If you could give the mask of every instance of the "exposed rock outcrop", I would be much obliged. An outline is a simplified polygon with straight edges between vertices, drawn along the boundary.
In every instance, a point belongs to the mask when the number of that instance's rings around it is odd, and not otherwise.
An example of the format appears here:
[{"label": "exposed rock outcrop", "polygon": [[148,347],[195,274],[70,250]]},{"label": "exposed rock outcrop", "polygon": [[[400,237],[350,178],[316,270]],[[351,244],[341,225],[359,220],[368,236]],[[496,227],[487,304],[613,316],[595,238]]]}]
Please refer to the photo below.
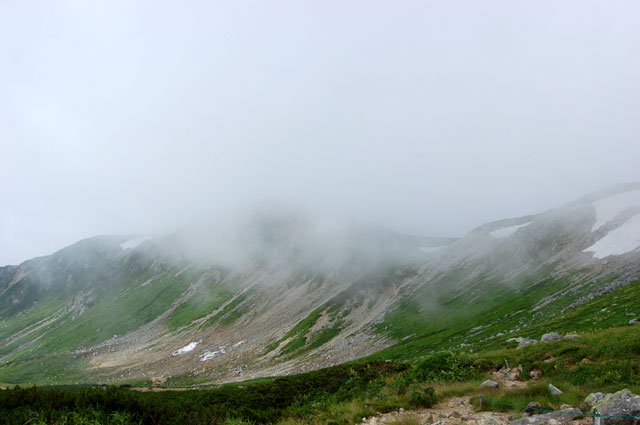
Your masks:
[{"label": "exposed rock outcrop", "polygon": [[549,333],[542,335],[540,342],[548,342],[562,339],[562,337],[559,333],[555,332],[550,332],[552,333]]},{"label": "exposed rock outcrop", "polygon": [[511,421],[510,425],[538,425],[549,424],[560,425],[568,423],[583,415],[583,412],[578,409],[566,409],[538,415],[534,416],[530,416],[517,420]]},{"label": "exposed rock outcrop", "polygon": [[640,395],[636,395],[627,389],[624,389],[615,393],[603,395],[599,393],[597,394],[590,394],[585,400],[585,404],[592,405],[591,412],[602,415],[600,425],[636,425],[640,424]]}]

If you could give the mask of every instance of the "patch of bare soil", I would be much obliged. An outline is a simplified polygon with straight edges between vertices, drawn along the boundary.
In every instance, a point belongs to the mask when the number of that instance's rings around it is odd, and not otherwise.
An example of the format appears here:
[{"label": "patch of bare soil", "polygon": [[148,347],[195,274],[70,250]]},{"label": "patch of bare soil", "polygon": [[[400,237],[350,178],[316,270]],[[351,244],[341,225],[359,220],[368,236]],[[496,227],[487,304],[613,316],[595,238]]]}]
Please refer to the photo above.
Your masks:
[{"label": "patch of bare soil", "polygon": [[132,387],[129,389],[133,391],[144,392],[159,392],[178,391],[186,391],[190,389],[186,388],[176,388],[156,387]]},{"label": "patch of bare soil", "polygon": [[[414,410],[406,410],[402,409],[392,412],[365,419],[362,423],[368,425],[376,425],[389,424],[396,421],[411,419],[417,419],[420,424],[430,424],[439,423],[443,425],[451,425],[463,423],[473,425],[480,421],[486,412],[482,412],[476,413],[471,405],[469,396],[463,397],[454,397],[441,401],[431,408]],[[504,421],[508,421],[510,415],[505,413],[491,413],[492,416]]]}]

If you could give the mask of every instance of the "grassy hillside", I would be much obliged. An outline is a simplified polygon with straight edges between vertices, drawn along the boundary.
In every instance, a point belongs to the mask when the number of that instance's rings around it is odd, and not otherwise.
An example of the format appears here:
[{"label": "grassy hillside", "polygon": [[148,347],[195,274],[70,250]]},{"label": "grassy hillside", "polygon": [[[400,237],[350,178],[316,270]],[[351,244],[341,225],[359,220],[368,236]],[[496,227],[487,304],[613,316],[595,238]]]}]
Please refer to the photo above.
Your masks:
[{"label": "grassy hillside", "polygon": [[423,307],[418,299],[405,299],[376,326],[378,331],[403,341],[371,357],[399,361],[416,360],[432,351],[445,350],[484,350],[505,346],[507,339],[515,337],[528,337],[539,338],[543,333],[553,332],[570,333],[601,329],[623,325],[633,318],[632,313],[640,315],[640,281],[634,282],[573,308],[569,308],[571,302],[594,286],[604,284],[608,279],[600,280],[590,285],[577,286],[572,296],[566,296],[567,292],[572,290],[572,275],[555,279],[549,278],[530,285],[523,285],[522,289],[513,289],[494,284],[487,284],[481,294],[476,294],[472,291],[450,295],[435,309]]},{"label": "grassy hillside", "polygon": [[[539,337],[541,333],[552,331],[566,333],[578,331],[581,337],[531,345],[520,350],[500,339],[494,339],[494,344],[471,354],[465,347],[452,351],[438,351],[432,354],[423,347],[418,361],[379,361],[384,358],[396,356],[404,350],[420,350],[416,342],[404,342],[376,355],[370,360],[362,360],[306,374],[257,380],[210,389],[177,393],[136,393],[119,388],[59,390],[14,389],[0,392],[0,417],[8,418],[4,423],[49,423],[53,422],[126,424],[133,423],[198,423],[223,422],[227,425],[241,425],[248,422],[263,423],[333,425],[356,425],[364,417],[401,408],[408,409],[432,405],[436,399],[457,395],[469,395],[477,409],[519,411],[527,402],[538,401],[545,408],[554,409],[565,403],[576,405],[592,392],[610,392],[626,388],[640,394],[640,325],[625,324],[640,305],[640,282],[636,282],[522,329],[522,335]],[[503,387],[482,390],[483,403],[480,407],[478,384],[506,363],[522,367],[523,377],[528,383],[526,388],[507,390]],[[5,377],[37,375],[38,369],[26,362],[3,368]],[[305,334],[324,310],[319,310],[297,325],[291,340]],[[46,365],[61,371],[68,367],[69,358],[59,355]],[[565,392],[560,396],[550,396],[547,386],[551,382]],[[533,368],[542,371],[542,380],[530,381],[528,375]]]},{"label": "grassy hillside", "polygon": [[[437,399],[457,395],[469,395],[477,409],[492,410],[510,410],[516,413],[530,401],[539,401],[544,408],[555,409],[563,402],[576,406],[588,393],[599,391],[611,392],[625,387],[640,393],[640,326],[628,326],[585,332],[581,338],[534,345],[520,350],[507,348],[470,354],[445,352],[434,353],[415,363],[395,363],[375,361],[358,361],[305,374],[251,381],[208,389],[182,392],[140,393],[114,387],[89,389],[21,388],[0,391],[0,415],[6,424],[39,423],[169,424],[178,423],[208,424],[214,422],[229,425],[276,423],[280,424],[353,425],[360,423],[362,418],[402,408],[411,409],[432,406]],[[525,379],[532,368],[542,369],[543,380],[529,382],[526,388],[507,390],[501,386],[495,390],[482,389],[483,403],[480,407],[478,383],[487,378],[487,373],[502,366],[506,361],[512,365],[522,365]],[[560,396],[550,396],[546,386],[551,382],[565,392]]]}]

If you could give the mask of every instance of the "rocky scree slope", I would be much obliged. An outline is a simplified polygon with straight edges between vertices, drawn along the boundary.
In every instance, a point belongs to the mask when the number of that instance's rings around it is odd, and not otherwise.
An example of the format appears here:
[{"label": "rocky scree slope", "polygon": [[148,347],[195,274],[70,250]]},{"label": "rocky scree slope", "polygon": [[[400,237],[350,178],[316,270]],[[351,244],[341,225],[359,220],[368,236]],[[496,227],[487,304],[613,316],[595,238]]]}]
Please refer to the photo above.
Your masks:
[{"label": "rocky scree slope", "polygon": [[143,380],[152,377],[172,377],[176,383],[236,380],[260,376],[295,373],[370,355],[393,345],[382,353],[395,358],[414,358],[429,350],[481,348],[486,345],[505,343],[542,319],[554,316],[640,277],[640,184],[615,186],[541,214],[484,224],[459,240],[412,237],[376,228],[349,225],[323,227],[299,214],[276,208],[263,209],[234,226],[214,221],[195,223],[164,238],[105,236],[87,239],[48,256],[0,268],[0,381],[50,383]]}]

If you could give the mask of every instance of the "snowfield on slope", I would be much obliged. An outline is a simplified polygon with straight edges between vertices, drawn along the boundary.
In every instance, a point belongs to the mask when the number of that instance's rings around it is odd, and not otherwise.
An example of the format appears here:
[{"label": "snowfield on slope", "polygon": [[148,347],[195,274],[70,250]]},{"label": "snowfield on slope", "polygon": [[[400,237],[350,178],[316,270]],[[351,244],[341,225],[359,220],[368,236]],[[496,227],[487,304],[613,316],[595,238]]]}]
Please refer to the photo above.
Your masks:
[{"label": "snowfield on slope", "polygon": [[613,255],[619,255],[634,251],[640,248],[640,213],[629,219],[621,226],[611,231],[606,235],[591,246],[583,250],[583,252],[593,252],[594,257],[600,259]]},{"label": "snowfield on slope", "polygon": [[635,190],[633,191],[625,192],[596,201],[592,204],[596,213],[596,221],[592,228],[592,232],[597,230],[615,218],[619,214],[629,208],[636,207],[640,207],[640,190]]},{"label": "snowfield on slope", "polygon": [[216,356],[226,354],[226,349],[225,351],[224,347],[219,347],[219,349],[214,351],[206,351],[202,354],[199,357],[201,362],[204,362],[216,357]]},{"label": "snowfield on slope", "polygon": [[501,239],[510,236],[516,232],[517,230],[530,224],[532,222],[528,222],[523,224],[502,228],[488,233],[494,238],[497,239]]},{"label": "snowfield on slope", "polygon": [[184,354],[191,351],[197,346],[199,342],[191,342],[186,346],[173,352],[172,351],[172,356],[176,356],[179,355]]}]

